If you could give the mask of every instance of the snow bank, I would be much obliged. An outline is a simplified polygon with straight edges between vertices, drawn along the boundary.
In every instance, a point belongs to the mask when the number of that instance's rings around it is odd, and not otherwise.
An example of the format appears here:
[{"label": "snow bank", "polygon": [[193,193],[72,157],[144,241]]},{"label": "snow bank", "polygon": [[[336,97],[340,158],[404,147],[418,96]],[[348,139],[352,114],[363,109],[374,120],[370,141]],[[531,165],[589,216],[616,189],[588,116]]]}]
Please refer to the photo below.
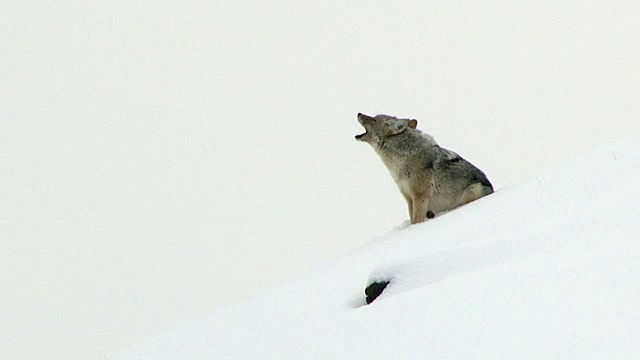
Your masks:
[{"label": "snow bank", "polygon": [[[114,359],[220,359],[225,358],[304,359],[477,358],[640,358],[640,221],[640,189],[636,183],[640,177],[640,141],[630,141],[585,156],[566,166],[548,172],[518,186],[500,190],[492,195],[419,225],[400,227],[336,262],[319,269],[305,278],[240,305],[220,310],[199,322],[176,329],[116,355]],[[364,289],[367,284],[379,280],[391,282],[372,305],[364,306]]]}]

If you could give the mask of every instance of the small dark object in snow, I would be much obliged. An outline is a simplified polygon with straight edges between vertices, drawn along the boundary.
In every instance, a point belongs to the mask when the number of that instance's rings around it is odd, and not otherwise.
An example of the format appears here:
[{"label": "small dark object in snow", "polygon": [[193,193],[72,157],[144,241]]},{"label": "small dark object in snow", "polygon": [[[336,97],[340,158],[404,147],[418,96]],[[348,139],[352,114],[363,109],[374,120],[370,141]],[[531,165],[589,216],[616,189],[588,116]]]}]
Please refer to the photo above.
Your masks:
[{"label": "small dark object in snow", "polygon": [[429,219],[431,219],[435,217],[435,213],[434,215],[433,211],[429,210],[430,211],[427,211],[426,217]]},{"label": "small dark object in snow", "polygon": [[390,282],[388,281],[381,281],[379,282],[375,282],[366,287],[365,291],[366,297],[366,303],[369,304],[372,302],[380,295]]}]

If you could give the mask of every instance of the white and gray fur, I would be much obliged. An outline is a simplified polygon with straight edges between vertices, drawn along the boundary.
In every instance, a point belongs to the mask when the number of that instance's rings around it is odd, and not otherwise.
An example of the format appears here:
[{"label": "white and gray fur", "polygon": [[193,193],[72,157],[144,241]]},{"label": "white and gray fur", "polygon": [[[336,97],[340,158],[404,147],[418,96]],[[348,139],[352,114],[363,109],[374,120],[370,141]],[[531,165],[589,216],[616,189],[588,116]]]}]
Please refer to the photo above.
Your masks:
[{"label": "white and gray fur", "polygon": [[417,119],[401,119],[386,115],[369,116],[358,113],[358,121],[367,131],[363,134],[357,135],[355,139],[370,144],[382,159],[407,202],[411,223],[419,223],[438,214],[455,208],[493,193],[493,187],[482,171],[456,153],[439,146],[432,137],[416,129]]}]

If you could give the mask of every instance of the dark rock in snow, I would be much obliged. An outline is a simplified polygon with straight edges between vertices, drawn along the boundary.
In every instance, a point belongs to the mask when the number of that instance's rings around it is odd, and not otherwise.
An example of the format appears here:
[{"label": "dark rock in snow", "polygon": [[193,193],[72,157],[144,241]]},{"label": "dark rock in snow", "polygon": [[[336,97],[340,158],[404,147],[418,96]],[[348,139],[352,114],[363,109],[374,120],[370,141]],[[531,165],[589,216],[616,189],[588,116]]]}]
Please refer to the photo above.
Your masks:
[{"label": "dark rock in snow", "polygon": [[372,302],[380,295],[390,282],[388,281],[378,281],[372,283],[368,286],[367,286],[365,290],[366,298],[366,303],[369,304]]}]

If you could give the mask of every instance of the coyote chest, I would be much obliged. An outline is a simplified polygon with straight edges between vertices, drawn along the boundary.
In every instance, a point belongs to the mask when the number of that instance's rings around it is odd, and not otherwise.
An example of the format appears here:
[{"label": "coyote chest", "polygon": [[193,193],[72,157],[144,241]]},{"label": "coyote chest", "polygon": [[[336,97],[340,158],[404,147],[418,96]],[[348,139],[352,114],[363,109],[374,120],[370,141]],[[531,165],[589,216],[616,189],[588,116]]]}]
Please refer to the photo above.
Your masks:
[{"label": "coyote chest", "polygon": [[407,162],[402,157],[396,156],[390,156],[380,151],[380,156],[395,182],[398,183],[403,179],[407,179],[411,174],[410,170],[407,167]]}]

